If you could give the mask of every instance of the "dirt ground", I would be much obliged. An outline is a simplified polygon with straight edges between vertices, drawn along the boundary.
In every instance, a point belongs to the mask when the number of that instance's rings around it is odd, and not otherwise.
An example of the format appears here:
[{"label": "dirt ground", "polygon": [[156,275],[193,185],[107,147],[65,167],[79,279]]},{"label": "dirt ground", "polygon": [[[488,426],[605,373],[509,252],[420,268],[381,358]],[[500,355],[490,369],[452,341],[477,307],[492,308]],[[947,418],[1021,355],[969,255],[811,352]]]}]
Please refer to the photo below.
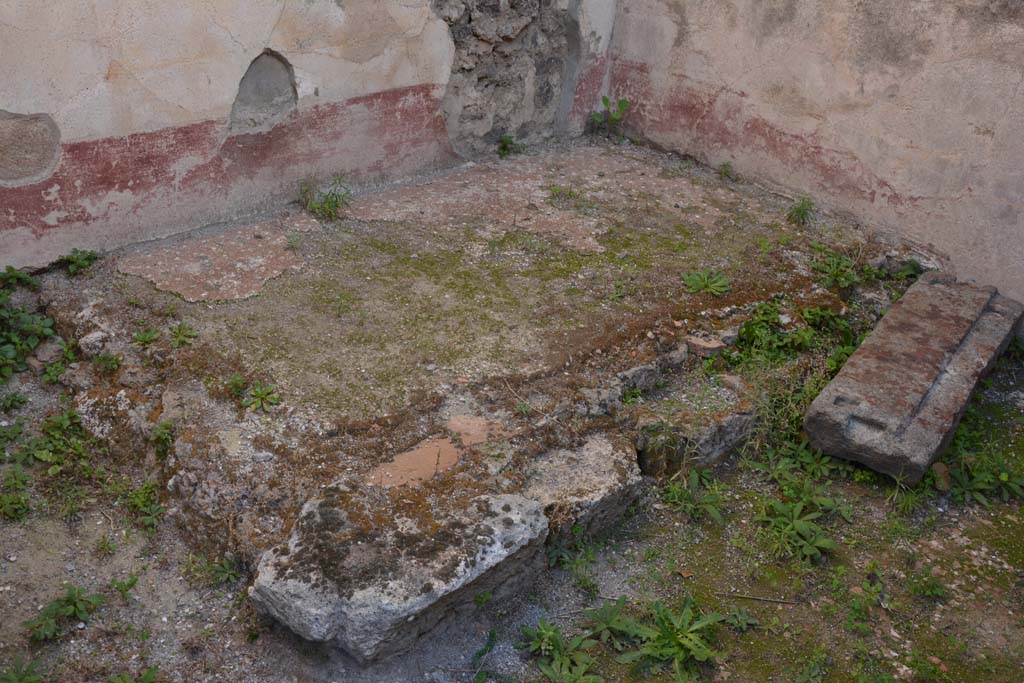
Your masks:
[{"label": "dirt ground", "polygon": [[[0,519],[0,672],[14,670],[16,660],[37,660],[44,681],[143,680],[143,669],[156,665],[160,681],[466,682],[550,680],[522,642],[520,627],[548,620],[572,637],[592,627],[585,611],[625,595],[624,612],[641,621],[654,600],[680,611],[689,597],[706,613],[741,614],[748,628],[720,622],[713,630],[714,657],[688,668],[699,681],[1019,681],[1024,675],[1022,512],[1015,496],[962,500],[971,483],[934,481],[909,492],[863,469],[794,456],[800,480],[834,502],[821,522],[837,546],[818,560],[781,557],[758,517],[772,500],[792,497],[776,471],[786,429],[834,349],[818,343],[771,360],[705,361],[694,356],[664,387],[629,397],[631,421],[605,416],[551,429],[551,414],[609,377],[653,358],[690,335],[717,336],[748,321],[759,303],[772,302],[798,327],[807,306],[832,310],[867,330],[908,283],[897,277],[864,274],[856,287],[825,281],[822,259],[845,255],[857,273],[895,248],[872,241],[858,226],[818,209],[803,226],[786,219],[793,201],[685,159],[633,146],[581,142],[461,167],[429,179],[359,193],[337,221],[316,221],[300,209],[121,250],[73,274],[61,266],[39,275],[39,291],[18,289],[13,300],[53,317],[60,337],[80,340],[70,358],[50,341],[0,391],[25,395],[28,404],[0,413],[7,457],[0,467],[5,478],[49,417],[76,410],[83,425],[62,427],[71,457],[53,474],[48,461],[27,462],[29,510],[23,519]],[[722,521],[680,505],[669,480],[645,479],[645,495],[610,533],[553,549],[551,570],[516,600],[499,604],[478,595],[477,610],[405,655],[363,668],[337,651],[303,642],[253,609],[246,587],[260,553],[286,537],[302,502],[320,487],[339,480],[364,482],[427,439],[447,437],[452,418],[470,409],[493,422],[522,459],[598,430],[637,435],[636,414],[644,411],[691,426],[736,410],[725,389],[738,378],[763,425],[747,446],[704,474]],[[1024,473],[1024,359],[1010,354],[986,384],[962,430],[965,453],[982,452]],[[88,618],[61,618],[57,637],[31,641],[27,625],[69,583],[104,597]],[[607,681],[674,680],[672,672],[620,663],[617,648],[601,642],[589,650],[588,673]],[[694,293],[683,275],[722,270],[729,291]],[[261,410],[245,403],[260,383],[281,401]],[[407,485],[379,494],[385,508],[411,489]],[[104,357],[121,357],[119,368],[103,368]],[[174,426],[166,442],[158,434],[163,421]],[[123,593],[110,581],[138,580]]]}]

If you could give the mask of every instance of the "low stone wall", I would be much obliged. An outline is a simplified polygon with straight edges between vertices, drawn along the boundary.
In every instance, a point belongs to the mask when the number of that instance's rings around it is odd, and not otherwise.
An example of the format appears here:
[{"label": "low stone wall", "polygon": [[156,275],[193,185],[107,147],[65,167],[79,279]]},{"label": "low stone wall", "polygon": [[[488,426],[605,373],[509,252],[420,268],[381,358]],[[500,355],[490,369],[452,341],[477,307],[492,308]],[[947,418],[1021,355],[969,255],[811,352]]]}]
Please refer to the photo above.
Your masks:
[{"label": "low stone wall", "polygon": [[632,103],[628,122],[632,132],[661,146],[691,154],[715,166],[727,160],[741,174],[812,196],[819,204],[853,213],[871,225],[928,248],[949,259],[961,276],[996,285],[1011,296],[1024,297],[1024,75],[1024,3],[1014,0],[922,0],[918,2],[815,0],[619,0],[612,51],[611,90]]}]

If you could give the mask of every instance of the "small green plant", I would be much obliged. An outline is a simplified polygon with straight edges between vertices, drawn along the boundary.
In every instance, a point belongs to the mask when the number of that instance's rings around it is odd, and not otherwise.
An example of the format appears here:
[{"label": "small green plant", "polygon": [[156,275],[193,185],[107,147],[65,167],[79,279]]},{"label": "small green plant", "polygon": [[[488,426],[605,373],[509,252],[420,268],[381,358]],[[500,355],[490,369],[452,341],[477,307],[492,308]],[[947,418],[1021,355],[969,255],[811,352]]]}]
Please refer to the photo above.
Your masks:
[{"label": "small green plant", "polygon": [[302,241],[302,237],[300,233],[291,232],[287,235],[286,240],[286,248],[290,251],[296,251],[300,246]]},{"label": "small green plant", "polygon": [[44,383],[51,384],[57,384],[67,369],[65,365],[61,360],[52,362],[45,367],[42,379]]},{"label": "small green plant", "polygon": [[532,411],[532,406],[526,401],[518,401],[515,406],[515,411],[516,415],[522,418],[527,418],[531,415]]},{"label": "small green plant", "polygon": [[710,480],[710,476],[705,469],[694,468],[681,480],[674,480],[669,482],[662,491],[662,499],[668,504],[684,513],[693,521],[699,521],[705,518],[709,518],[720,524],[724,523],[720,508],[721,496],[715,483]]},{"label": "small green plant", "polygon": [[110,683],[157,683],[158,666],[151,666],[141,671],[137,678],[125,672],[112,676],[108,679]]},{"label": "small green plant", "polygon": [[89,617],[102,604],[104,597],[99,594],[88,594],[82,589],[69,583],[64,584],[65,594],[47,604],[36,618],[24,623],[32,640],[38,641],[55,639],[60,635],[62,626],[71,621],[88,621]]},{"label": "small green plant", "polygon": [[0,672],[0,683],[43,683],[42,674],[39,673],[38,664],[35,660],[25,661],[19,656],[9,667]]},{"label": "small green plant", "polygon": [[771,550],[773,554],[779,557],[797,557],[808,561],[820,558],[823,554],[834,550],[837,546],[835,542],[825,534],[824,529],[815,521],[821,518],[823,513],[819,511],[807,511],[804,501],[792,503],[778,500],[771,500],[765,510],[754,519],[765,524]]},{"label": "small green plant", "polygon": [[560,541],[548,546],[547,551],[549,566],[557,566],[570,573],[575,583],[579,588],[592,597],[597,595],[599,588],[591,570],[596,557],[596,551],[595,546],[589,538],[585,536],[584,529],[575,525],[572,529],[572,537],[568,542]]},{"label": "small green plant", "polygon": [[590,118],[592,127],[595,132],[602,132],[607,138],[621,138],[622,130],[622,123],[630,104],[627,99],[612,100],[606,96],[602,96],[602,110],[593,112]]},{"label": "small green plant", "polygon": [[803,196],[798,199],[787,211],[786,218],[789,223],[802,227],[808,225],[813,215],[815,208],[813,201],[809,197]]},{"label": "small green plant", "polygon": [[180,322],[175,326],[170,329],[172,348],[179,348],[186,345],[191,345],[198,336],[198,332],[193,328],[184,322]]},{"label": "small green plant", "polygon": [[549,196],[547,201],[552,206],[558,209],[565,210],[573,210],[582,215],[588,215],[593,213],[596,208],[596,204],[586,196],[584,192],[575,188],[556,185],[553,185],[548,187]]},{"label": "small green plant", "polygon": [[636,405],[642,402],[642,391],[638,388],[631,388],[629,389],[625,389],[622,394],[621,400],[624,405]]},{"label": "small green plant", "polygon": [[626,281],[614,281],[613,284],[612,290],[606,298],[606,300],[612,303],[617,303],[623,301],[627,297],[628,291]]},{"label": "small green plant", "polygon": [[95,251],[87,250],[85,251],[77,249],[72,249],[71,253],[60,258],[58,262],[64,265],[70,275],[75,275],[89,268],[99,257]]},{"label": "small green plant", "polygon": [[166,459],[174,441],[175,431],[175,427],[173,422],[169,420],[163,420],[156,425],[149,436],[149,441],[154,444],[155,451],[157,456],[161,461]]},{"label": "small green plant", "polygon": [[19,286],[34,290],[38,288],[38,281],[28,274],[9,265],[0,274],[0,289],[12,289]]},{"label": "small green plant", "polygon": [[938,601],[946,598],[948,593],[945,587],[931,571],[925,570],[921,570],[911,574],[907,580],[907,586],[910,593],[915,596]]},{"label": "small green plant", "polygon": [[184,576],[192,585],[211,586],[226,585],[236,583],[241,577],[241,572],[236,560],[232,557],[226,555],[216,562],[203,555],[189,554],[184,563],[182,570]]},{"label": "small green plant", "polygon": [[738,177],[734,171],[731,162],[726,161],[719,166],[717,172],[719,179],[727,181],[734,181],[738,180]]},{"label": "small green plant", "polygon": [[326,190],[321,190],[318,182],[314,179],[308,179],[300,182],[299,199],[301,204],[305,209],[318,218],[329,221],[336,221],[340,216],[341,211],[350,205],[352,198],[352,193],[350,189],[345,183],[343,177],[339,175],[333,178]]},{"label": "small green plant", "polygon": [[104,559],[112,556],[116,553],[117,546],[116,542],[110,536],[105,534],[97,542],[94,551],[97,557]]},{"label": "small green plant", "polygon": [[136,347],[143,349],[147,348],[156,342],[160,338],[161,334],[159,330],[154,328],[139,328],[135,333],[133,337],[133,342]]},{"label": "small green plant", "polygon": [[512,155],[519,154],[525,151],[526,145],[517,142],[513,136],[505,134],[499,137],[497,152],[499,158],[504,159]]},{"label": "small green plant", "polygon": [[242,375],[238,374],[233,374],[224,379],[224,384],[225,388],[229,394],[237,399],[244,396],[248,388],[248,383]]},{"label": "small green plant", "polygon": [[660,602],[654,602],[650,608],[653,624],[643,623],[638,631],[641,643],[638,649],[619,656],[617,662],[636,665],[640,671],[669,670],[677,681],[690,681],[697,675],[696,664],[710,660],[716,655],[711,645],[716,625],[725,619],[718,613],[701,614],[691,599],[687,596],[680,612],[674,612]]},{"label": "small green plant", "polygon": [[29,399],[19,392],[9,392],[0,397],[0,412],[9,413],[28,404]]},{"label": "small green plant", "polygon": [[159,504],[157,484],[151,481],[129,491],[127,495],[127,506],[144,530],[150,533],[154,532],[158,526],[164,512],[165,508]]},{"label": "small green plant", "polygon": [[822,276],[821,283],[825,288],[833,289],[846,290],[862,281],[862,275],[858,273],[854,259],[836,252],[825,245],[817,243],[812,246],[818,253],[818,258],[811,264],[812,268]]},{"label": "small green plant", "polygon": [[558,627],[542,619],[535,628],[521,626],[521,631],[526,641],[520,645],[538,658],[538,667],[544,676],[553,683],[600,683],[604,679],[588,672],[594,660],[586,651],[597,645],[597,641],[589,639],[585,633],[567,641]]},{"label": "small green plant", "polygon": [[488,591],[483,592],[479,593],[474,596],[474,602],[479,609],[483,608],[491,601],[493,597],[492,593]]},{"label": "small green plant", "polygon": [[744,608],[734,606],[724,620],[730,628],[739,633],[744,633],[759,626],[759,620]]},{"label": "small green plant", "polygon": [[701,271],[694,271],[683,276],[683,280],[687,287],[690,293],[697,293],[706,292],[716,297],[724,295],[730,291],[730,280],[722,271],[706,270]]},{"label": "small green plant", "polygon": [[120,594],[123,601],[128,603],[130,590],[131,591],[136,585],[138,581],[138,576],[132,573],[126,580],[120,580],[115,578],[111,578],[110,583],[110,588],[117,591]]},{"label": "small green plant", "polygon": [[639,632],[639,626],[636,621],[625,614],[626,602],[625,596],[620,596],[615,603],[605,600],[601,606],[584,612],[589,624],[588,637],[595,638],[602,643],[608,645],[617,651],[622,652],[637,636]]},{"label": "small green plant", "polygon": [[113,374],[120,368],[123,362],[123,358],[120,354],[116,355],[108,354],[99,354],[93,358],[93,366],[100,372],[106,374]]},{"label": "small green plant", "polygon": [[9,520],[16,521],[20,521],[24,519],[31,510],[30,498],[28,494],[23,492],[5,493],[0,494],[0,516]]},{"label": "small green plant", "polygon": [[275,387],[271,385],[266,385],[256,382],[252,386],[249,392],[249,397],[243,400],[243,406],[255,412],[263,411],[268,412],[275,406],[281,402],[281,398],[275,391]]}]

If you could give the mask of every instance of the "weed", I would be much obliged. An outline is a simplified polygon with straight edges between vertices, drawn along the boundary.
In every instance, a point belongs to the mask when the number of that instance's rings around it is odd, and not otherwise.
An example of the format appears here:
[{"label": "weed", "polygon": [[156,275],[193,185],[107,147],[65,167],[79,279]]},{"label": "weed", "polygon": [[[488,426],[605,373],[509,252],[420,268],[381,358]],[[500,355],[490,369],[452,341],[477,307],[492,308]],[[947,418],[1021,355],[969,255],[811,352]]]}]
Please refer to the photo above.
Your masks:
[{"label": "weed", "polygon": [[701,271],[695,271],[683,276],[683,280],[687,287],[690,293],[697,293],[706,292],[716,297],[724,295],[730,291],[730,279],[724,275],[723,271],[705,270]]},{"label": "weed", "polygon": [[30,353],[36,349],[43,339],[54,336],[53,319],[34,314],[22,307],[17,307],[11,304],[11,291],[5,288],[0,290],[0,384],[6,383],[15,372],[22,372],[27,369],[26,359]]},{"label": "weed", "polygon": [[474,597],[474,602],[478,608],[482,609],[492,600],[493,596],[491,592],[487,591],[476,594]]},{"label": "weed", "polygon": [[300,203],[305,209],[318,218],[329,221],[336,221],[340,216],[340,212],[351,204],[352,196],[350,188],[346,185],[342,176],[335,176],[326,190],[320,190],[318,182],[314,179],[308,179],[300,182],[299,199]]},{"label": "weed", "polygon": [[104,599],[102,595],[96,594],[88,594],[82,589],[71,584],[64,584],[65,595],[50,602],[43,608],[38,616],[24,624],[29,631],[30,638],[35,641],[53,640],[61,635],[62,629],[69,621],[87,621],[92,613],[101,605]]},{"label": "weed", "polygon": [[683,512],[696,522],[706,517],[710,518],[719,524],[724,523],[720,508],[721,496],[715,483],[710,481],[710,477],[705,471],[694,467],[682,481],[674,480],[668,483],[661,492],[662,498],[666,503]]},{"label": "weed", "polygon": [[38,662],[34,660],[26,662],[19,656],[9,667],[0,672],[0,683],[42,683],[43,679],[38,670]]},{"label": "weed", "polygon": [[811,349],[816,337],[813,329],[803,328],[788,330],[782,327],[779,308],[776,303],[761,303],[756,306],[751,315],[738,331],[735,349],[723,353],[723,359],[733,365],[740,365],[746,363],[777,363],[787,359],[797,352]]},{"label": "weed", "polygon": [[281,402],[281,398],[275,391],[274,385],[266,385],[256,382],[252,386],[249,392],[249,397],[243,400],[243,406],[255,412],[263,411],[268,412],[275,406]]},{"label": "weed", "polygon": [[59,259],[58,263],[63,264],[70,275],[75,275],[89,268],[99,257],[95,251],[87,250],[83,251],[76,248],[69,253]]},{"label": "weed", "polygon": [[907,586],[910,593],[915,596],[938,601],[945,599],[948,593],[945,587],[930,570],[925,569],[912,573],[907,579]]},{"label": "weed", "polygon": [[110,683],[157,683],[158,666],[153,665],[141,671],[137,679],[130,674],[125,672],[112,676],[108,679]]},{"label": "weed", "polygon": [[135,346],[141,349],[147,348],[157,341],[160,338],[161,334],[159,330],[154,328],[139,328],[133,336],[133,342]]},{"label": "weed", "polygon": [[114,555],[117,548],[116,542],[108,535],[103,535],[97,542],[94,551],[97,557],[103,559]]},{"label": "weed", "polygon": [[184,577],[193,585],[213,586],[233,584],[241,578],[241,573],[235,558],[226,555],[219,560],[214,561],[203,555],[195,555],[190,553],[186,559],[182,570]]},{"label": "weed", "polygon": [[720,165],[717,170],[717,175],[721,180],[730,181],[736,181],[739,179],[737,174],[734,171],[731,162],[726,161],[721,164]]},{"label": "weed", "polygon": [[156,425],[149,436],[149,441],[154,444],[156,455],[162,461],[166,459],[168,455],[175,438],[175,427],[173,422],[169,420],[163,420]]},{"label": "weed", "polygon": [[515,412],[519,417],[524,418],[528,418],[532,412],[532,406],[528,402],[524,401],[518,401],[515,406]]},{"label": "weed", "polygon": [[302,240],[302,236],[298,233],[292,232],[287,235],[286,240],[286,248],[290,251],[296,251],[300,247]]},{"label": "weed", "polygon": [[786,214],[786,218],[789,223],[799,226],[807,226],[813,215],[815,208],[813,201],[809,197],[803,196],[796,201],[788,210]]},{"label": "weed", "polygon": [[58,360],[46,366],[42,378],[44,383],[53,384],[57,384],[67,369],[62,361]]},{"label": "weed", "polygon": [[614,281],[612,291],[606,298],[606,300],[612,303],[622,302],[626,297],[628,293],[626,282],[622,281]]},{"label": "weed", "polygon": [[38,281],[28,274],[9,265],[0,274],[0,289],[12,289],[18,286],[26,287],[33,290],[38,289]]},{"label": "weed", "polygon": [[13,521],[20,521],[24,519],[31,510],[30,496],[26,493],[21,492],[17,493],[4,493],[0,494],[0,516]]},{"label": "weed", "polygon": [[229,394],[237,399],[243,397],[248,388],[248,383],[242,375],[238,374],[232,374],[223,380],[225,388]]},{"label": "weed", "polygon": [[653,624],[641,623],[636,632],[641,641],[640,648],[617,657],[620,663],[634,664],[642,671],[669,669],[677,681],[689,681],[697,674],[695,663],[706,662],[716,656],[711,644],[716,624],[724,620],[723,616],[717,613],[701,614],[691,599],[687,596],[680,612],[676,613],[659,602],[654,602],[650,608]]},{"label": "weed", "polygon": [[26,405],[29,401],[29,399],[19,392],[9,392],[0,397],[0,412],[9,413]]},{"label": "weed", "polygon": [[538,667],[547,679],[553,683],[600,683],[602,679],[588,671],[594,660],[585,652],[597,645],[597,641],[590,640],[585,633],[567,641],[559,628],[542,619],[535,628],[521,626],[521,631],[527,642],[519,644],[539,659]]},{"label": "weed", "polygon": [[513,136],[505,134],[499,137],[497,152],[499,158],[504,159],[511,155],[523,153],[527,147],[523,144],[517,142]]},{"label": "weed", "polygon": [[856,261],[847,255],[837,253],[825,245],[816,242],[813,247],[818,254],[818,258],[812,262],[811,267],[822,276],[820,283],[825,287],[830,289],[847,290],[852,286],[860,283],[862,279],[856,268]]},{"label": "weed", "polygon": [[828,672],[828,658],[824,649],[818,648],[812,657],[799,672],[794,680],[794,683],[823,683]]},{"label": "weed", "polygon": [[134,588],[138,581],[138,576],[132,573],[126,580],[119,580],[115,578],[111,578],[110,583],[110,588],[117,591],[120,594],[123,601],[128,602],[130,591]]},{"label": "weed", "polygon": [[164,507],[159,504],[157,486],[156,482],[147,482],[127,493],[127,508],[132,512],[143,529],[150,533],[155,531],[165,511]]},{"label": "weed", "polygon": [[485,683],[489,679],[488,672],[482,671],[480,668],[485,657],[492,652],[497,643],[497,632],[493,629],[489,629],[486,640],[483,646],[474,653],[470,661],[471,665],[476,671],[474,678],[474,683]]},{"label": "weed", "polygon": [[623,99],[614,102],[606,96],[602,96],[602,103],[603,109],[592,113],[590,119],[593,130],[603,132],[606,137],[611,138],[621,137],[622,122],[630,105],[629,100]]},{"label": "weed", "polygon": [[993,499],[1009,500],[1024,498],[1024,479],[1007,452],[1001,436],[992,429],[991,423],[984,415],[980,404],[975,400],[969,406],[954,436],[947,455],[950,477],[950,492],[954,500],[960,504],[975,503],[988,507]]},{"label": "weed", "polygon": [[123,356],[119,354],[115,355],[111,354],[99,354],[93,358],[93,366],[100,372],[106,374],[113,374],[120,368],[123,362]]},{"label": "weed", "polygon": [[590,569],[594,562],[596,556],[594,544],[585,536],[582,527],[574,526],[572,530],[572,538],[568,543],[560,542],[548,546],[547,553],[549,565],[557,566],[569,572],[573,578],[574,582],[579,588],[592,597],[597,595],[599,588]]},{"label": "weed", "polygon": [[198,336],[198,332],[193,328],[184,322],[180,322],[169,330],[171,337],[171,342],[172,348],[179,348],[186,345],[191,345]]},{"label": "weed", "polygon": [[637,633],[638,627],[635,621],[623,613],[626,605],[626,596],[620,596],[614,604],[605,600],[600,607],[584,611],[589,624],[588,637],[594,637],[600,642],[608,645],[618,652],[623,651],[632,640],[632,636]]},{"label": "weed", "polygon": [[638,388],[631,388],[629,389],[625,389],[622,394],[621,400],[624,405],[636,405],[642,402],[642,391]]},{"label": "weed", "polygon": [[724,620],[726,624],[735,631],[739,633],[744,633],[759,626],[759,620],[744,608],[737,607],[733,607]]},{"label": "weed", "polygon": [[820,558],[822,554],[834,550],[837,546],[834,540],[828,537],[816,521],[824,514],[819,511],[806,511],[807,505],[803,501],[792,503],[772,499],[764,510],[755,519],[765,525],[770,547],[773,554],[779,557],[791,557],[796,556],[807,561]]},{"label": "weed", "polygon": [[591,214],[596,208],[595,203],[586,197],[585,193],[574,188],[554,185],[548,187],[549,194],[548,203],[555,208],[563,210],[574,210],[578,213],[585,215]]}]

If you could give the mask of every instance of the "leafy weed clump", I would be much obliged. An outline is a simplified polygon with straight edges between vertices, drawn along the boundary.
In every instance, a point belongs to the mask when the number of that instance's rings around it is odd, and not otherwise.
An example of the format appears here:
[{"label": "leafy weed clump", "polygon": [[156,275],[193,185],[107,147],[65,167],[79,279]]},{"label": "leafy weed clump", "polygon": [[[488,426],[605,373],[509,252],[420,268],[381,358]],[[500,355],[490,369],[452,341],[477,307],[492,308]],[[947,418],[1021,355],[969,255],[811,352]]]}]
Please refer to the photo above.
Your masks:
[{"label": "leafy weed clump", "polygon": [[603,133],[607,138],[622,139],[622,126],[625,115],[630,105],[627,99],[612,100],[606,96],[602,96],[602,110],[593,112],[590,118],[591,127],[594,132]]},{"label": "leafy weed clump", "polygon": [[687,287],[690,293],[697,293],[706,292],[716,297],[722,296],[731,290],[730,280],[722,271],[708,270],[702,271],[694,271],[683,276],[683,280]]},{"label": "leafy weed clump", "polygon": [[332,222],[338,220],[342,211],[350,205],[352,200],[352,191],[345,183],[343,177],[339,175],[333,178],[326,190],[321,190],[318,182],[314,179],[307,179],[300,182],[299,197],[300,203],[305,209],[318,218]]},{"label": "leafy weed clump", "polygon": [[53,600],[45,606],[37,617],[24,623],[28,630],[30,638],[35,641],[53,640],[59,637],[70,622],[77,621],[88,621],[89,617],[97,610],[104,600],[104,596],[97,594],[88,594],[82,589],[69,583],[64,584],[65,592],[63,596]]}]

